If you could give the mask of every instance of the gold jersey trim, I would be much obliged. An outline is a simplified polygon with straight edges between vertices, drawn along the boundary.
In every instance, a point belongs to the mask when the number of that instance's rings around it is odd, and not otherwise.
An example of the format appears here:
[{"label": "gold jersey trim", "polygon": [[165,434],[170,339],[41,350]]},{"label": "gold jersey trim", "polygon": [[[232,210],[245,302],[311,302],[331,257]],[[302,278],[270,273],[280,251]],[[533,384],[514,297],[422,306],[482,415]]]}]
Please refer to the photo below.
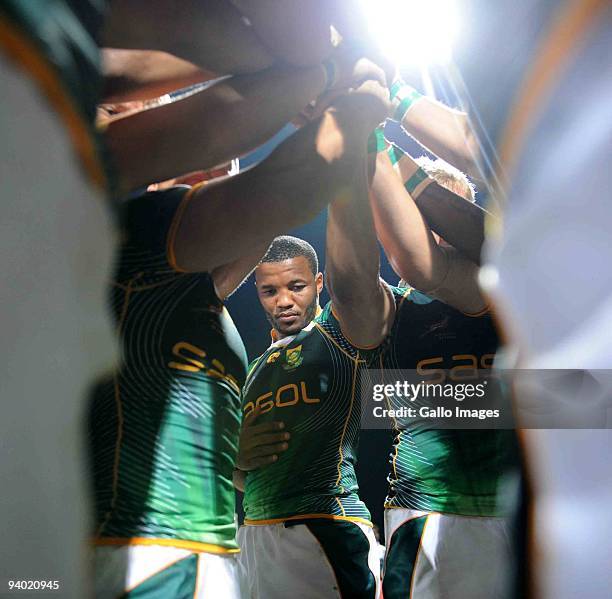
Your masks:
[{"label": "gold jersey trim", "polygon": [[28,34],[15,24],[6,20],[0,16],[0,48],[12,62],[20,67],[31,76],[65,126],[69,137],[84,170],[91,182],[102,191],[108,187],[108,180],[97,148],[92,135],[93,124],[91,130],[75,105],[74,100],[67,92],[57,73],[38,48],[33,42]]},{"label": "gold jersey trim", "polygon": [[175,253],[175,242],[177,233],[181,223],[183,216],[188,204],[195,193],[197,191],[208,183],[208,181],[202,181],[189,189],[181,201],[173,217],[168,234],[166,248],[166,252],[167,260],[172,269],[179,273],[187,273],[189,271],[178,266]]},{"label": "gold jersey trim", "polygon": [[144,545],[150,546],[154,545],[179,548],[199,552],[218,554],[232,554],[239,553],[241,549],[235,548],[228,548],[213,544],[177,539],[145,537],[118,538],[112,537],[105,537],[103,538],[97,538],[92,541],[95,546],[109,546]]},{"label": "gold jersey trim", "polygon": [[357,517],[344,516],[327,514],[318,514],[307,514],[291,516],[282,518],[278,518],[261,520],[255,520],[245,519],[243,524],[250,526],[259,526],[282,523],[288,521],[307,519],[325,519],[342,521],[346,521],[364,524],[370,527],[373,527],[372,523],[368,520],[363,518]]}]

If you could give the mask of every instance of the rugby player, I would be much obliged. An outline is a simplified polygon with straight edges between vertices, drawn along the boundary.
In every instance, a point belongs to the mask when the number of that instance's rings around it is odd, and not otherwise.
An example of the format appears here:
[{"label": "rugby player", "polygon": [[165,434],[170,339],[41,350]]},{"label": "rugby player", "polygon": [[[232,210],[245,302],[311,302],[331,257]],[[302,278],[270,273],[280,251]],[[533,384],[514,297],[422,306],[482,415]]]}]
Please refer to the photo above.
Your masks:
[{"label": "rugby player", "polygon": [[[511,596],[514,567],[509,518],[512,514],[512,499],[517,493],[519,472],[515,433],[508,430],[438,430],[421,422],[404,425],[397,422],[385,510],[386,555],[383,588],[385,598],[406,597],[498,598]],[[477,265],[432,232],[392,165],[388,152],[380,152],[372,184],[372,199],[377,231],[392,265],[400,276],[412,284],[392,288],[396,303],[396,316],[385,352],[381,354],[378,368],[384,369],[387,383],[401,370],[418,371],[423,380],[442,383],[458,369],[491,369],[499,341],[495,327],[477,284]],[[415,161],[405,155],[404,173],[411,166],[406,185],[415,196],[414,180],[431,182],[430,178],[472,202],[475,191],[464,175],[443,162],[426,159]],[[401,405],[401,398],[392,398],[394,408]],[[390,148],[395,161],[399,149]],[[417,168],[428,177],[416,176]]]},{"label": "rugby player", "polygon": [[[359,373],[385,335],[393,318],[393,301],[379,277],[379,254],[369,205],[365,160],[356,169],[351,186],[328,209],[326,274],[331,300],[321,311],[318,300],[324,282],[314,250],[306,241],[287,236],[276,238],[255,272],[258,296],[272,329],[272,345],[251,364],[242,396],[242,407],[245,420],[235,481],[238,488],[244,489],[245,524],[238,534],[251,597],[271,599],[278,597],[333,597],[374,598],[378,596],[380,559],[367,508],[359,498],[355,469],[360,422]],[[365,158],[367,130],[364,123],[362,145]],[[278,429],[282,420],[284,431]]]},{"label": "rugby player", "polygon": [[[105,2],[28,2],[1,0],[0,5],[0,85],[3,97],[0,113],[0,173],[3,214],[0,225],[0,300],[3,312],[4,357],[0,368],[2,395],[0,477],[2,481],[0,533],[4,546],[0,560],[2,594],[56,592],[69,599],[86,597],[84,549],[88,519],[82,446],[82,399],[93,377],[111,366],[116,354],[103,291],[110,270],[114,235],[107,201],[108,179],[94,126],[95,108],[100,77],[96,39]],[[10,579],[21,586],[8,586]]]},{"label": "rugby player", "polygon": [[[533,587],[529,596],[539,599],[608,598],[612,584],[612,545],[609,533],[612,528],[612,481],[609,460],[612,450],[609,407],[612,388],[608,370],[612,362],[612,272],[609,266],[612,256],[609,239],[612,136],[612,105],[609,101],[612,66],[609,56],[612,28],[612,6],[604,0],[575,0],[561,3],[530,0],[497,2],[495,11],[484,11],[481,0],[470,0],[465,7],[481,14],[473,41],[463,46],[459,66],[472,95],[475,111],[497,144],[505,187],[498,196],[504,208],[503,227],[493,228],[486,247],[483,280],[503,323],[521,372],[529,368],[529,391],[524,393],[520,375],[516,377],[517,422],[527,425],[520,435],[526,451],[526,467],[534,496],[528,561]],[[586,370],[579,385],[567,384],[568,368],[574,374]],[[534,425],[532,407],[545,416]],[[495,53],[483,52],[481,48],[496,45]],[[489,85],[500,72],[499,85]]]},{"label": "rugby player", "polygon": [[361,119],[371,127],[385,115],[384,87],[370,80],[321,117],[289,138],[261,166],[226,180],[193,187],[179,185],[128,201],[123,218],[125,236],[112,288],[112,305],[122,343],[123,361],[117,373],[97,388],[90,420],[96,507],[96,592],[98,597],[115,597],[137,592],[138,596],[205,597],[241,597],[236,553],[232,475],[237,451],[240,416],[239,391],[246,374],[245,350],[223,302],[257,263],[275,234],[304,222],[350,187],[363,145]]},{"label": "rugby player", "polygon": [[[121,175],[123,189],[130,190],[189,171],[216,166],[254,149],[269,139],[311,102],[325,92],[358,86],[365,79],[374,79],[386,86],[385,72],[356,49],[339,45],[324,64],[300,68],[278,65],[264,71],[208,81],[206,88],[184,99],[113,121],[105,129],[104,138],[112,153],[114,163]],[[220,128],[219,122],[228,124]]]},{"label": "rugby player", "polygon": [[[103,291],[110,269],[114,231],[107,199],[114,194],[116,179],[106,170],[94,125],[95,106],[101,86],[98,43],[105,16],[110,15],[106,36],[117,41],[147,37],[146,48],[155,47],[155,42],[219,73],[251,72],[274,65],[289,47],[306,64],[318,64],[331,50],[328,22],[316,10],[297,20],[286,13],[290,3],[251,15],[256,25],[245,24],[245,16],[225,2],[203,3],[170,3],[72,2],[53,0],[44,3],[1,0],[0,5],[0,70],[4,95],[0,126],[3,152],[0,162],[4,216],[1,229],[2,287],[6,339],[11,340],[3,371],[5,408],[0,435],[3,441],[2,479],[8,490],[2,497],[2,535],[11,550],[3,554],[1,569],[20,581],[41,581],[60,586],[63,597],[84,597],[83,543],[87,526],[85,494],[81,480],[82,464],[80,418],[84,391],[95,375],[112,366],[115,351]],[[291,44],[273,42],[274,17],[287,17],[279,32],[292,31]],[[115,163],[115,173],[121,181],[126,173]],[[266,49],[258,36],[264,34],[273,50]],[[134,61],[133,71],[142,73],[142,62]],[[33,352],[37,355],[34,375],[30,367]],[[130,4],[132,14],[122,13],[122,4]],[[125,36],[118,35],[114,24],[119,23]]]}]

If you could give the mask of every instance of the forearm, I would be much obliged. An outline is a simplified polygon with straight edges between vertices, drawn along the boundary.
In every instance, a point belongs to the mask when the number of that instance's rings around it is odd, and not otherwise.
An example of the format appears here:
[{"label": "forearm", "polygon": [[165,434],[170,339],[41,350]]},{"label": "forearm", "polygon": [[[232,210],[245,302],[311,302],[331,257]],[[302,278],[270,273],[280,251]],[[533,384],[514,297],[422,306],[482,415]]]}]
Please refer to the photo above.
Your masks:
[{"label": "forearm", "polygon": [[243,493],[245,489],[246,477],[246,472],[238,469],[234,469],[232,479],[234,488]]},{"label": "forearm", "polygon": [[404,129],[432,153],[469,175],[471,179],[481,180],[481,170],[479,166],[479,147],[466,113],[451,108],[433,99],[423,96],[400,80],[395,81],[391,89],[395,110],[394,116],[401,124]]},{"label": "forearm", "polygon": [[471,315],[476,315],[482,312],[486,307],[486,303],[480,291],[478,283],[478,266],[452,247],[444,247],[443,250],[447,257],[447,273],[435,289],[431,290],[431,295],[465,313]]},{"label": "forearm", "polygon": [[356,183],[331,204],[328,211],[325,272],[328,291],[343,333],[357,347],[372,347],[378,345],[388,331],[390,303],[380,278],[379,248],[377,242],[372,214],[368,198],[367,182],[364,174],[363,184]]},{"label": "forearm", "polygon": [[227,161],[254,148],[267,140],[323,90],[326,83],[325,71],[320,66],[304,69],[275,68],[261,73],[231,78],[180,101],[139,113],[112,123],[105,132],[105,137],[126,189],[132,189],[153,182],[164,180],[182,173],[200,169],[206,169]]},{"label": "forearm", "polygon": [[329,293],[344,334],[358,347],[369,347],[377,345],[385,337],[392,322],[394,302],[390,299],[380,278],[379,250],[369,196],[368,176],[371,172],[374,177],[378,169],[377,152],[385,153],[386,143],[381,129],[377,128],[368,140],[368,155],[362,157],[360,170],[356,170],[351,187],[345,195],[330,204],[327,227],[326,274]]},{"label": "forearm", "polygon": [[320,63],[328,57],[333,48],[331,41],[330,26],[332,19],[330,8],[339,0],[310,0],[306,3],[302,0],[259,0],[255,3],[251,0],[231,0],[232,4],[248,19],[257,34],[271,54],[281,62],[297,66],[310,66]]},{"label": "forearm", "polygon": [[361,162],[355,164],[355,172],[352,180],[340,196],[329,206],[327,223],[326,246],[326,276],[329,292],[335,305],[348,304],[356,298],[368,297],[378,288],[379,268],[379,253],[371,210],[369,204],[364,155]]},{"label": "forearm", "polygon": [[102,53],[104,80],[104,87],[101,102],[123,102],[155,98],[175,90],[189,86],[216,77],[215,73],[201,68],[189,62],[166,53],[158,51],[103,48]]},{"label": "forearm", "polygon": [[467,114],[452,109],[430,98],[421,98],[406,114],[402,122],[404,129],[432,153],[464,172],[473,180],[482,180],[482,175],[479,165],[479,148],[468,120]]},{"label": "forearm", "polygon": [[199,189],[188,204],[178,230],[175,247],[178,265],[189,271],[208,271],[241,258],[257,247],[270,243],[272,238],[312,219],[342,191],[354,170],[354,158],[350,150],[356,146],[350,142],[332,113],[327,112],[319,119],[300,130],[287,140],[261,165],[244,173],[217,183],[212,183]]},{"label": "forearm", "polygon": [[371,199],[376,231],[391,265],[399,276],[421,291],[426,292],[437,287],[446,274],[447,264],[446,258],[436,242],[426,221],[402,183],[397,173],[393,168],[387,152],[382,152],[377,155],[377,165],[371,184]]},{"label": "forearm", "polygon": [[423,172],[409,155],[403,153],[396,166],[407,190],[412,197],[431,229],[441,236],[450,244],[466,255],[472,261],[479,264],[481,251],[484,240],[484,219],[485,211],[462,197],[441,186]]},{"label": "forearm", "polygon": [[378,166],[372,181],[373,199],[373,210],[378,234],[389,260],[397,274],[415,288],[430,294],[464,312],[473,314],[483,309],[484,303],[477,284],[478,266],[452,247],[440,247],[434,238],[428,224],[393,168],[387,154],[382,152],[377,158]]},{"label": "forearm", "polygon": [[259,263],[268,249],[269,244],[264,244],[260,246],[252,249],[250,253],[233,262],[220,266],[212,271],[212,277],[215,290],[218,298],[223,302],[238,289]]},{"label": "forearm", "polygon": [[245,25],[241,13],[225,0],[182,0],[178,2],[171,0],[113,0],[105,22],[102,45],[115,48],[160,50],[221,74],[234,74],[254,72],[269,68],[276,60],[262,42],[252,27]]}]

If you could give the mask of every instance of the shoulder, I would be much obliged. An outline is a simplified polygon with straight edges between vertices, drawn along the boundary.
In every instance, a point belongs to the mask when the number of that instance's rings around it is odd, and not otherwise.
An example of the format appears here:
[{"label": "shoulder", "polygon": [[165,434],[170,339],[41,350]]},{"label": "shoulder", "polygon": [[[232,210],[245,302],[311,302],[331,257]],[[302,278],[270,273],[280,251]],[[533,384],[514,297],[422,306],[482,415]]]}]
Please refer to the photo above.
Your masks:
[{"label": "shoulder", "polygon": [[422,292],[421,292],[410,286],[389,286],[395,300],[397,308],[404,307],[422,305],[427,305],[439,301],[432,297]]},{"label": "shoulder", "polygon": [[328,301],[314,319],[315,323],[320,324],[320,325],[329,323],[333,324],[338,325],[338,322],[336,318],[333,313],[333,309],[331,301]]},{"label": "shoulder", "polygon": [[121,225],[128,244],[157,249],[165,248],[182,204],[190,191],[190,187],[182,186],[177,186],[163,191],[146,192],[126,201],[122,208]]},{"label": "shoulder", "polygon": [[191,188],[184,186],[176,186],[166,190],[160,191],[145,192],[129,197],[124,203],[121,210],[122,222],[123,225],[140,229],[145,227],[149,228],[161,220],[165,220],[172,219],[183,200]]},{"label": "shoulder", "polygon": [[318,316],[316,317],[315,322],[319,329],[325,335],[342,351],[354,359],[368,359],[369,356],[377,351],[380,346],[380,344],[375,347],[369,348],[360,347],[352,342],[343,332],[339,321],[334,312],[333,305],[330,300],[326,305]]},{"label": "shoulder", "polygon": [[164,191],[146,192],[125,201],[121,208],[121,255],[120,262],[123,278],[133,271],[142,271],[146,273],[183,273],[174,265],[172,239],[183,203],[191,189],[185,186],[177,186]]}]

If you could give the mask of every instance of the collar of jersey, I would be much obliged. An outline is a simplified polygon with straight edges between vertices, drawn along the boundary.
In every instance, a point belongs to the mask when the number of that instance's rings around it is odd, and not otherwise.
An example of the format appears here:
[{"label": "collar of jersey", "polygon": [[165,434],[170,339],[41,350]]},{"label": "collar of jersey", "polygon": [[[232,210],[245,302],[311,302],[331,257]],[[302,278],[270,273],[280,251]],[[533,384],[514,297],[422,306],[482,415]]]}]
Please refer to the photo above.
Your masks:
[{"label": "collar of jersey", "polygon": [[277,333],[273,328],[271,331],[271,336],[272,342],[268,349],[279,347],[282,347],[290,343],[301,333],[305,331],[310,331],[315,326],[315,322],[313,319],[308,325],[295,334],[281,339],[277,339]]}]

